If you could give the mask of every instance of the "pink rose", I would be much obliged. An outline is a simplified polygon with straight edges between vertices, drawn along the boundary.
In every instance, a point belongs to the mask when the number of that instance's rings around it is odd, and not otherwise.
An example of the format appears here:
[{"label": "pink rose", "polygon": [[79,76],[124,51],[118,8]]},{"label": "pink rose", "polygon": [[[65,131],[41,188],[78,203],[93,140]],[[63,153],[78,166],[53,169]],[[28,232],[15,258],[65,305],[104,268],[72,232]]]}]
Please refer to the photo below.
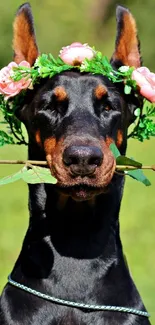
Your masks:
[{"label": "pink rose", "polygon": [[140,68],[135,69],[132,74],[132,79],[136,81],[137,84],[140,88],[140,94],[150,101],[151,102],[155,102],[155,74],[151,72],[150,71],[148,68],[144,67],[140,67]]},{"label": "pink rose", "polygon": [[13,73],[14,70],[13,69],[14,67],[23,66],[29,68],[30,68],[30,64],[26,61],[22,61],[18,66],[15,62],[12,62],[7,66],[1,69],[0,72],[0,94],[4,95],[4,97],[6,100],[10,98],[11,97],[13,97],[19,93],[22,89],[26,89],[30,87],[31,83],[31,78],[27,78],[29,79],[23,77],[22,79],[18,81],[14,81],[11,77]]},{"label": "pink rose", "polygon": [[78,42],[74,42],[69,46],[63,47],[59,55],[62,60],[67,64],[75,66],[76,65],[81,65],[81,64],[85,58],[86,58],[90,60],[94,57],[95,53],[95,51],[90,47],[86,44],[82,44]]}]

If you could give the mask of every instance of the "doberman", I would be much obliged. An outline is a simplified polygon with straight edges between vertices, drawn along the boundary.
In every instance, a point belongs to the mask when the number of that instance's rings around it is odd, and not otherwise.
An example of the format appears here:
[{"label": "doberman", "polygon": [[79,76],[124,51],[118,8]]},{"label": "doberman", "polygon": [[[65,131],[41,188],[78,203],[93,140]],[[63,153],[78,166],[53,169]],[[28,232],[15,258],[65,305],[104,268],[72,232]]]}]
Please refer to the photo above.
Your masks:
[{"label": "doberman", "polygon": [[[145,307],[133,282],[124,258],[119,231],[119,213],[124,184],[124,177],[115,173],[115,160],[110,148],[110,142],[115,142],[121,154],[125,154],[127,143],[127,129],[133,120],[135,108],[139,106],[139,101],[134,94],[124,95],[123,84],[112,83],[106,76],[80,72],[71,70],[58,74],[51,78],[42,79],[41,83],[34,86],[33,90],[28,91],[24,105],[18,112],[18,117],[25,125],[29,134],[28,157],[32,160],[47,160],[50,169],[58,181],[56,185],[48,184],[29,184],[29,204],[30,218],[29,225],[20,254],[11,274],[13,280],[30,288],[57,298],[86,304],[120,306],[145,311]],[[130,325],[150,325],[149,318],[127,312],[93,310],[64,305],[52,302],[15,287],[8,283],[2,292],[0,321],[1,325]],[[112,66],[116,69],[122,65],[139,67],[141,63],[141,58],[135,20],[128,9],[118,6],[116,11],[117,23],[117,33],[115,50],[111,59]],[[26,2],[18,9],[14,24],[14,37],[13,41],[14,59],[16,63],[26,60],[33,66],[38,54],[32,15],[30,5]]]}]

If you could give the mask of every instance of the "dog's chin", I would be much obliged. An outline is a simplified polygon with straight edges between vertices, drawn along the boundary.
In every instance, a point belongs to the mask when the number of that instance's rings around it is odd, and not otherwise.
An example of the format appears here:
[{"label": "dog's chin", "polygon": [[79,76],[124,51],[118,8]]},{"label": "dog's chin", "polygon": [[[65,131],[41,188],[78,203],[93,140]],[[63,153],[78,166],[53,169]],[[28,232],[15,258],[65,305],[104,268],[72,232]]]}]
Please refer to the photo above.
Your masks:
[{"label": "dog's chin", "polygon": [[57,188],[57,190],[67,196],[70,196],[73,200],[78,201],[85,201],[93,199],[96,196],[106,191],[106,187],[100,187],[90,186],[83,184],[76,185],[72,186],[64,186],[61,184],[60,186],[58,183]]}]

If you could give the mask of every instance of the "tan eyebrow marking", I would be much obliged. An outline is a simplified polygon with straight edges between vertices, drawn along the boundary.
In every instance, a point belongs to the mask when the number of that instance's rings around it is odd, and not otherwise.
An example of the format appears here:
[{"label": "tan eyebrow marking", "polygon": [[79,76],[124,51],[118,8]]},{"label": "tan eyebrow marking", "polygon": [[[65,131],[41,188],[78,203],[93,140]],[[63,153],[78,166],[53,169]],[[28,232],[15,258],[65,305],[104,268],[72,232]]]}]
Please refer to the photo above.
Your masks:
[{"label": "tan eyebrow marking", "polygon": [[57,86],[54,90],[54,93],[57,98],[58,101],[63,101],[67,99],[68,98],[65,88],[61,86]]},{"label": "tan eyebrow marking", "polygon": [[100,84],[96,87],[95,91],[95,95],[98,100],[103,99],[101,98],[107,94],[107,90],[106,86],[105,86],[101,84]]}]

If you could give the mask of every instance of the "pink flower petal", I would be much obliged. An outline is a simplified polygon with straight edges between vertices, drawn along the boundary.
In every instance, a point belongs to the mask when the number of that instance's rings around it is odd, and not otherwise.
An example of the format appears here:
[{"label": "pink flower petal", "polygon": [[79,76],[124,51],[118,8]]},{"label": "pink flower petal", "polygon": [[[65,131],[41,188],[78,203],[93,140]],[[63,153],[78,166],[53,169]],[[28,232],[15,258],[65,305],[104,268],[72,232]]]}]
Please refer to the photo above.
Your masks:
[{"label": "pink flower petal", "polygon": [[21,89],[25,89],[29,88],[30,85],[32,80],[30,79],[26,80],[23,80],[23,82],[21,86]]},{"label": "pink flower petal", "polygon": [[6,87],[4,90],[3,95],[8,95],[6,96],[12,97],[18,94],[20,90],[18,90],[18,89],[13,91],[9,88]]},{"label": "pink flower petal", "polygon": [[22,60],[24,61],[20,62],[19,66],[24,66],[30,68],[30,63],[26,61]]},{"label": "pink flower petal", "polygon": [[5,94],[3,90],[3,89],[0,88],[0,94],[3,95]]},{"label": "pink flower petal", "polygon": [[83,44],[79,42],[73,42],[69,47],[69,48],[74,47],[83,47]]},{"label": "pink flower petal", "polygon": [[155,88],[153,88],[149,85],[145,85],[141,87],[140,91],[141,95],[148,99],[149,101],[154,102],[155,102]]},{"label": "pink flower petal", "polygon": [[12,70],[12,68],[17,67],[19,66],[14,62],[10,62],[12,63],[8,63],[10,64],[7,66],[9,69],[10,70]]},{"label": "pink flower petal", "polygon": [[1,69],[0,72],[0,82],[6,82],[6,79],[7,81],[10,77],[9,68],[7,67],[5,67]]},{"label": "pink flower petal", "polygon": [[144,85],[145,84],[149,84],[149,83],[145,77],[146,76],[143,76],[140,72],[136,71],[139,69],[135,70],[134,70],[132,74],[132,79],[136,81],[137,85],[140,87]]},{"label": "pink flower petal", "polygon": [[150,72],[147,77],[146,77],[149,83],[153,86],[155,86],[155,74]]},{"label": "pink flower petal", "polygon": [[87,45],[88,44],[83,44],[76,42],[74,43],[73,43],[69,46],[65,47],[61,50],[59,55],[62,60],[66,63],[72,65],[81,64],[85,58],[86,58],[90,60],[93,58],[95,53],[92,48]]},{"label": "pink flower petal", "polygon": [[134,70],[132,74],[132,79],[136,81],[137,84],[140,88],[140,94],[147,99],[152,102],[155,102],[155,74],[151,72],[150,71],[148,68],[144,67],[140,67],[140,68]]},{"label": "pink flower petal", "polygon": [[137,71],[143,75],[143,76],[147,76],[150,72],[150,70],[146,67],[139,67],[141,68],[137,68],[136,71]]},{"label": "pink flower petal", "polygon": [[30,66],[29,62],[25,61],[23,61],[18,65],[14,62],[9,63],[9,65],[0,70],[0,94],[3,94],[5,98],[6,99],[7,99],[16,95],[22,90],[33,86],[31,84],[33,79],[29,78],[28,79],[23,77],[21,80],[17,81],[13,81],[11,77],[11,76],[13,72],[13,68],[16,67],[21,66],[30,68]]},{"label": "pink flower petal", "polygon": [[19,89],[16,84],[14,82],[10,83],[10,84],[6,86],[4,90],[6,94],[13,94],[20,91],[20,87]]},{"label": "pink flower petal", "polygon": [[0,91],[4,92],[3,91],[4,88],[5,90],[6,84],[5,83],[1,83],[0,81]]}]

